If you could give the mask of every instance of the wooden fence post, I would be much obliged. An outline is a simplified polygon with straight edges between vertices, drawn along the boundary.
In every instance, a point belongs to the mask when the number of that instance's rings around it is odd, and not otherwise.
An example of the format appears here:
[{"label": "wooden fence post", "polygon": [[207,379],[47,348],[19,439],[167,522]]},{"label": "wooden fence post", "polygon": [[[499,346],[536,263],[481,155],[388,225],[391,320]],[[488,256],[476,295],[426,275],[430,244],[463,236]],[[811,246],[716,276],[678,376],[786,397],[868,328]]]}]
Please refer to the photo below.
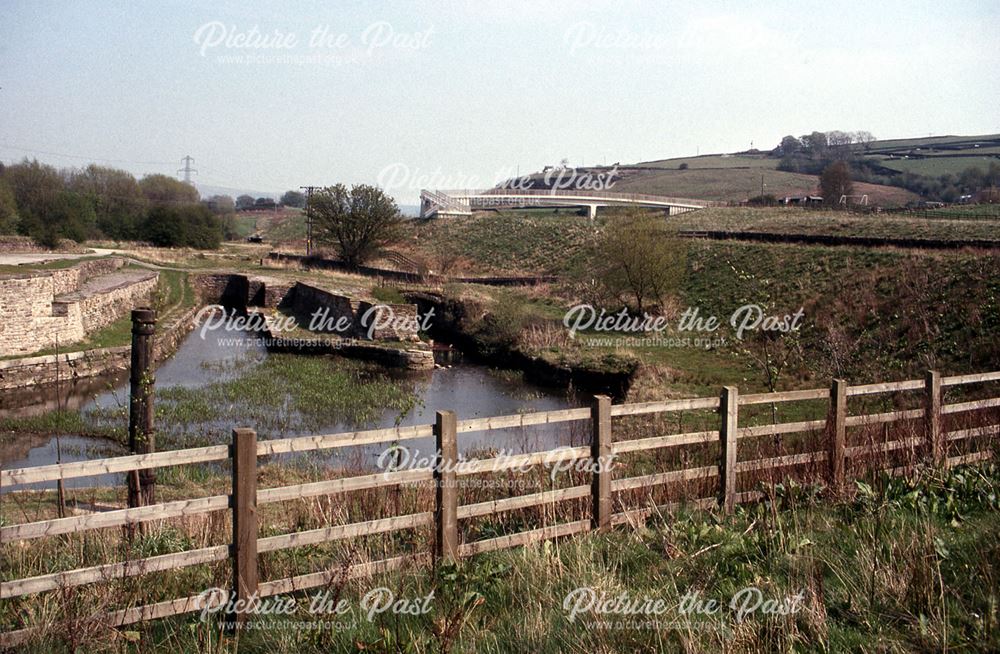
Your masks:
[{"label": "wooden fence post", "polygon": [[848,383],[843,379],[835,379],[831,387],[830,401],[831,401],[828,425],[830,441],[829,452],[829,469],[831,486],[836,489],[842,488],[844,483],[845,450],[846,446],[847,391]]},{"label": "wooden fence post", "polygon": [[726,513],[732,512],[736,502],[736,475],[738,426],[738,387],[726,386],[722,391],[720,398],[720,453],[719,476],[720,481],[719,492],[719,501],[720,505]]},{"label": "wooden fence post", "polygon": [[436,501],[435,518],[436,534],[434,558],[436,563],[440,561],[455,562],[458,558],[458,521],[457,517],[458,505],[456,465],[457,465],[457,425],[456,414],[452,411],[437,411],[434,429],[437,451],[436,464],[433,472],[436,485]]},{"label": "wooden fence post", "polygon": [[607,532],[611,526],[612,498],[611,494],[612,464],[613,455],[612,450],[611,399],[607,396],[599,395],[594,397],[591,411],[592,417],[591,457],[592,473],[592,515],[591,528],[600,532]]},{"label": "wooden fence post", "polygon": [[[129,447],[133,454],[155,453],[155,444],[153,426],[153,390],[154,340],[156,312],[149,308],[140,308],[131,311],[132,329],[130,375]],[[128,507],[134,507],[155,504],[155,469],[144,469],[139,471],[134,471],[128,475]]]},{"label": "wooden fence post", "polygon": [[929,455],[933,465],[938,466],[945,461],[945,450],[941,426],[941,382],[938,371],[928,370],[925,376],[925,415],[926,435]]},{"label": "wooden fence post", "polygon": [[257,455],[256,432],[251,429],[233,429],[232,461],[232,500],[233,532],[232,552],[233,570],[233,592],[230,599],[239,602],[241,610],[230,614],[226,619],[232,632],[248,617],[246,609],[250,603],[255,601],[258,590],[258,570],[257,547],[258,524],[257,505]]}]

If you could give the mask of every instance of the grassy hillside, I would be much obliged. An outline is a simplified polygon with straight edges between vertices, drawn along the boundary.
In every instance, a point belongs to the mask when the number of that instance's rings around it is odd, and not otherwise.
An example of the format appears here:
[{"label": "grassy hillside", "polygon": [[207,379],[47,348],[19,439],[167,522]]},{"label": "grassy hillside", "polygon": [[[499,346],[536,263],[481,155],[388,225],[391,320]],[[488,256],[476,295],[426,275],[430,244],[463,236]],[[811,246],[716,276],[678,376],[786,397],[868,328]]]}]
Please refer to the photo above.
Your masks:
[{"label": "grassy hillside", "polygon": [[[765,173],[766,192],[777,196],[815,192],[817,180],[815,176],[775,171],[781,158],[767,154],[736,153],[674,158],[639,163],[621,170],[626,177],[617,185],[620,190],[721,200],[738,201],[760,193],[760,174]],[[905,173],[936,179],[944,174],[958,175],[970,167],[978,167],[985,171],[991,163],[1000,162],[1000,134],[976,136],[945,136],[874,141],[867,146],[855,145],[853,151],[854,159],[871,163],[882,177]],[[869,202],[890,206],[919,201],[919,195],[890,186],[856,183],[856,193],[869,195]],[[901,179],[891,183],[903,185]],[[682,165],[688,170],[678,170]]]},{"label": "grassy hillside", "polygon": [[266,243],[273,244],[278,244],[290,242],[304,242],[306,238],[306,224],[304,212],[300,209],[284,208],[278,213],[270,212],[262,213],[257,219],[257,228]]},{"label": "grassy hillside", "polygon": [[711,208],[674,217],[669,221],[680,230],[701,230],[748,231],[781,234],[795,234],[950,240],[979,239],[1000,239],[1000,213],[995,220],[962,220],[960,211],[950,214],[950,218],[929,218],[909,217],[904,214],[881,214],[861,215],[835,211],[824,211],[793,208]]},{"label": "grassy hillside", "polygon": [[[912,374],[934,364],[955,370],[993,369],[1000,356],[995,334],[1000,328],[1000,256],[956,252],[934,253],[889,249],[787,245],[696,240],[686,242],[687,273],[675,295],[678,304],[726,319],[739,307],[751,302],[788,312],[804,306],[808,325],[801,335],[805,355],[800,374],[822,378],[849,372],[862,379]],[[414,250],[432,256],[465,260],[467,272],[554,272],[579,283],[596,264],[591,249],[608,218],[592,222],[580,216],[520,217],[483,213],[468,219],[421,224],[411,241]],[[847,216],[835,213],[732,208],[697,212],[673,219],[679,226],[700,229],[764,229],[774,231],[946,238],[958,233],[971,237],[995,236],[992,222]],[[641,359],[674,368],[673,386],[693,391],[747,373],[734,342],[716,351],[656,347],[635,350]],[[556,285],[553,301],[566,307],[576,302],[577,285]],[[547,291],[525,291],[525,301],[532,302]]]},{"label": "grassy hillside", "polygon": [[637,163],[636,167],[654,168],[677,169],[684,164],[691,169],[718,168],[747,168],[773,170],[777,165],[777,161],[764,155],[712,154],[692,157],[675,158]]},{"label": "grassy hillside", "polygon": [[436,262],[431,268],[440,271],[491,273],[552,273],[564,271],[578,260],[581,250],[593,242],[596,226],[589,219],[572,214],[547,212],[479,212],[468,218],[456,219],[440,219],[411,225],[412,233],[403,248]]}]

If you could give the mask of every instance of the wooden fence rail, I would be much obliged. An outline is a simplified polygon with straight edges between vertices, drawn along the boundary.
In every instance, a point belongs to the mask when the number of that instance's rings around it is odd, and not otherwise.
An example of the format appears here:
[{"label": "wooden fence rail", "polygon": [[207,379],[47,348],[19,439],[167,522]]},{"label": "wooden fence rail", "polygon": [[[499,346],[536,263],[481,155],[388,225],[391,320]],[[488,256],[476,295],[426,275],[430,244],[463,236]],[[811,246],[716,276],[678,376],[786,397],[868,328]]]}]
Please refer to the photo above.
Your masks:
[{"label": "wooden fence rail", "polygon": [[[231,493],[64,518],[0,526],[0,544],[225,510],[231,511],[233,543],[1,582],[0,600],[225,560],[232,562],[233,597],[244,600],[317,587],[336,579],[351,579],[416,563],[456,560],[476,554],[589,531],[602,531],[675,508],[677,503],[615,511],[615,494],[681,482],[717,478],[717,495],[686,502],[699,508],[715,504],[728,513],[739,503],[760,499],[761,491],[739,491],[740,475],[817,464],[832,487],[843,486],[850,461],[878,453],[912,452],[935,464],[949,466],[985,460],[992,455],[989,448],[947,457],[947,446],[957,441],[1000,435],[1000,423],[943,431],[942,416],[1000,408],[1000,397],[942,404],[942,388],[1000,381],[1000,372],[943,377],[930,370],[923,379],[850,386],[845,380],[834,380],[830,388],[741,395],[736,387],[725,387],[718,397],[613,405],[608,397],[598,396],[590,407],[459,421],[452,411],[439,411],[434,424],[258,441],[252,429],[235,429],[232,444],[0,471],[0,487],[173,466],[229,461],[232,469]],[[258,534],[257,507],[272,503],[420,482],[434,482],[434,510],[261,538]],[[257,488],[259,457],[385,443],[434,437],[437,453],[432,466],[262,489]],[[433,551],[362,563],[339,569],[262,582],[257,559],[261,553],[430,526],[434,528]],[[457,440],[469,432],[588,420],[591,425],[590,445],[484,459],[460,460]],[[590,484],[459,505],[458,478],[464,476],[589,459]],[[459,521],[588,497],[591,517],[479,541],[460,543]],[[718,463],[616,479],[612,460],[622,454],[688,446],[704,446],[718,442]],[[701,410],[718,412],[718,429],[614,441],[612,418]],[[741,440],[798,432],[823,433],[827,446],[822,450],[739,461]],[[828,401],[825,419],[761,425],[740,425],[740,407],[817,400]],[[201,610],[204,598],[194,596],[121,610],[101,616],[114,626]],[[921,391],[921,408],[849,415],[848,398]],[[918,435],[886,442],[847,446],[847,428],[905,422]],[[0,634],[0,647],[16,646],[32,636],[33,627]],[[997,419],[994,411],[985,422]]]}]

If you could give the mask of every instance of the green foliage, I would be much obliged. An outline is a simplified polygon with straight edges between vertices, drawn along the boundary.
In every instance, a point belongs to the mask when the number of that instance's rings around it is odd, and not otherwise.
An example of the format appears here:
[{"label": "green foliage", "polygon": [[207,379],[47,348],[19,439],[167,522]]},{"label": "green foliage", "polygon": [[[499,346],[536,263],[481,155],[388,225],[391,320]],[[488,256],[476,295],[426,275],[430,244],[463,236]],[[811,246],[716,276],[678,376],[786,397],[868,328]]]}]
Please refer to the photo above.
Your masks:
[{"label": "green foliage", "polygon": [[668,295],[677,292],[683,279],[686,262],[686,244],[669,231],[662,217],[633,212],[629,212],[608,222],[597,244],[592,262],[592,274],[611,296],[620,302],[634,307],[640,312],[661,305]]},{"label": "green foliage", "polygon": [[222,221],[207,208],[198,204],[182,204],[157,206],[150,210],[142,225],[142,234],[144,239],[157,246],[166,247],[190,247],[200,249],[214,249],[218,247],[223,237]]},{"label": "green foliage", "polygon": [[514,349],[522,331],[527,325],[529,321],[529,315],[523,303],[511,295],[503,294],[498,300],[486,313],[475,327],[474,334],[482,353],[488,356],[501,355]]},{"label": "green foliage", "polygon": [[180,181],[172,177],[160,174],[153,174],[145,177],[139,181],[139,186],[144,197],[151,202],[160,204],[171,203],[195,203],[199,201],[199,195],[197,189],[193,186]]},{"label": "green foliage", "polygon": [[392,304],[397,304],[404,303],[406,300],[398,288],[390,286],[375,286],[371,291],[373,297],[381,302]]},{"label": "green foliage", "polygon": [[0,177],[0,234],[16,234],[19,222],[16,203],[14,196],[7,181]]},{"label": "green foliage", "polygon": [[306,203],[306,198],[305,194],[299,191],[289,190],[282,195],[280,199],[280,204],[291,207],[300,208],[304,208]]},{"label": "green foliage", "polygon": [[[34,160],[27,160],[0,170],[0,233],[8,233],[14,229],[48,247],[56,247],[62,238],[81,242],[91,238],[104,237],[120,240],[139,240],[161,245],[217,248],[222,235],[221,221],[211,218],[211,210],[198,205],[198,193],[194,187],[163,175],[150,175],[137,182],[129,172],[91,164],[82,170],[59,170]],[[215,208],[222,201],[215,197]]]},{"label": "green foliage", "polygon": [[401,236],[402,218],[394,200],[378,187],[367,185],[354,185],[349,191],[344,185],[340,184],[320,190],[314,194],[311,201],[317,240],[332,244],[338,249],[340,257],[350,265],[359,265],[372,258],[385,247],[398,241]]}]

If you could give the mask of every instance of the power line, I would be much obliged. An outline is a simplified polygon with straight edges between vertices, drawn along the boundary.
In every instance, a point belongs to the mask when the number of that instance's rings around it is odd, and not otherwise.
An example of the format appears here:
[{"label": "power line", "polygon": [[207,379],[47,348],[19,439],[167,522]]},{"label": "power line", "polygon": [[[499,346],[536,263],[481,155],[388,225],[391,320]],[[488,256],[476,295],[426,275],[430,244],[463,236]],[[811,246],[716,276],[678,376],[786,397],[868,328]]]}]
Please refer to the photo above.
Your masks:
[{"label": "power line", "polygon": [[123,159],[116,159],[78,155],[35,149],[25,148],[4,143],[0,143],[0,147],[28,153],[39,154],[91,161],[97,161],[115,163],[129,163],[139,165],[171,165],[175,162],[163,161],[139,161]]}]

